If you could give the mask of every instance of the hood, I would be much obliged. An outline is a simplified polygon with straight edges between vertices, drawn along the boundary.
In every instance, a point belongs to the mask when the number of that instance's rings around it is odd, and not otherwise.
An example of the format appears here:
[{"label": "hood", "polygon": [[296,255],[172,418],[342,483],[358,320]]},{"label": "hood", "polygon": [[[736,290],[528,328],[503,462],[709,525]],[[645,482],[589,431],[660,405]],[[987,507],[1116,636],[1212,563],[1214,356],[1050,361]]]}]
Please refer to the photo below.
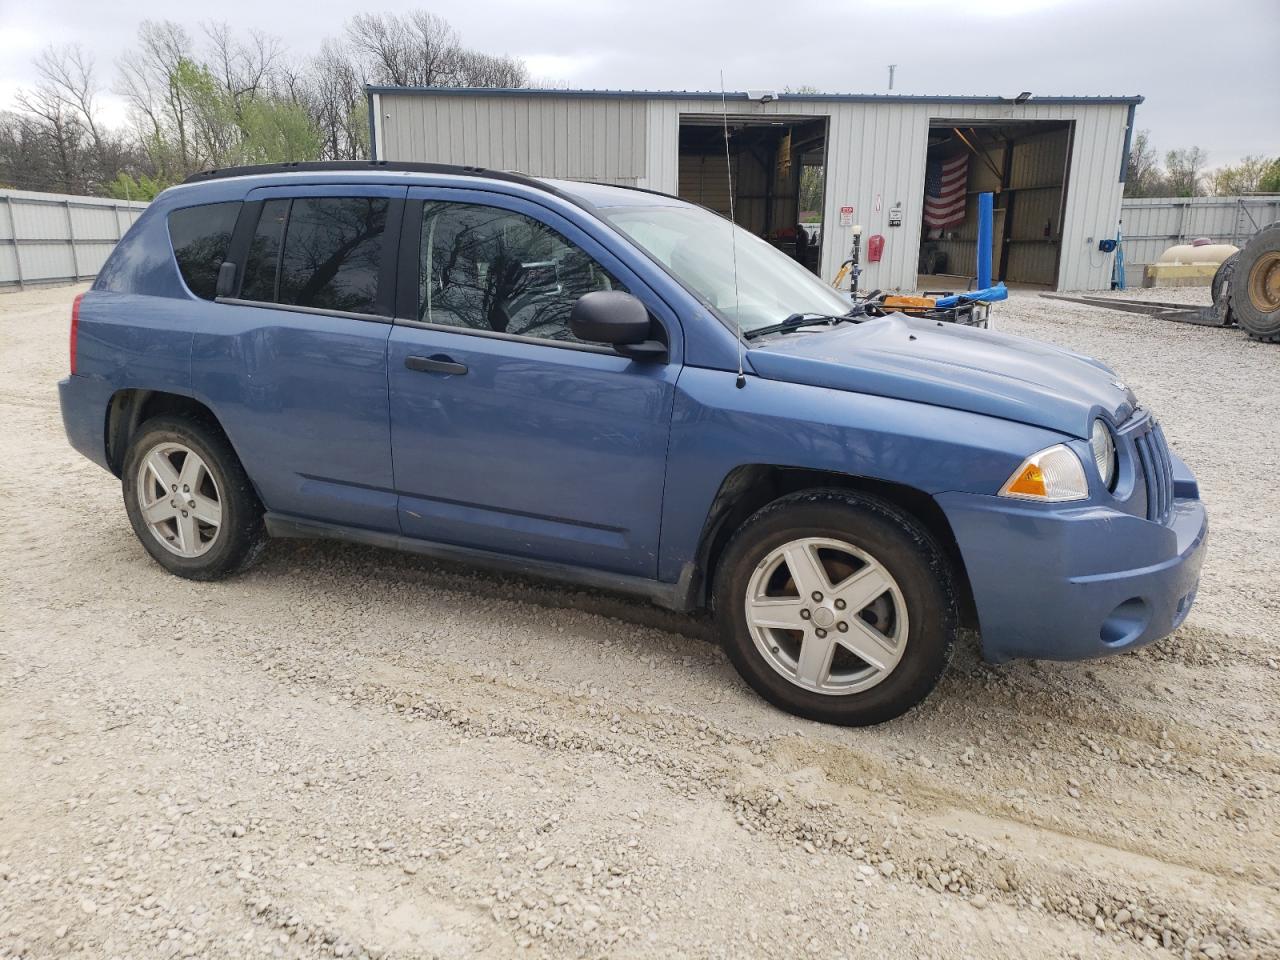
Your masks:
[{"label": "hood", "polygon": [[1035,340],[897,314],[860,323],[798,330],[751,345],[748,356],[753,369],[765,378],[882,396],[957,409],[1041,427],[1087,439],[1094,418],[1101,413],[1120,425],[1135,409],[1136,399],[1109,367],[1095,360]]}]

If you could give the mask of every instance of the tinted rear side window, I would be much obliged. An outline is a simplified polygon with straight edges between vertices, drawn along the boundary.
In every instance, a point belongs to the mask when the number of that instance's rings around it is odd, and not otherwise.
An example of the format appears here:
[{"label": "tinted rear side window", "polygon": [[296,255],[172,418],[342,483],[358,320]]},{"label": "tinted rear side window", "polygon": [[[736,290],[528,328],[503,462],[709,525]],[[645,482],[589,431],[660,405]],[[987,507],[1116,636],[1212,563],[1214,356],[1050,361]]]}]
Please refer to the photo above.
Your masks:
[{"label": "tinted rear side window", "polygon": [[281,246],[290,203],[287,199],[268,200],[263,206],[250,246],[240,295],[242,299],[270,302],[276,301],[276,286]]},{"label": "tinted rear side window", "polygon": [[203,205],[175,210],[169,215],[168,225],[171,242],[180,272],[189,289],[197,296],[209,300],[214,299],[218,271],[227,254],[241,204],[234,201]]},{"label": "tinted rear side window", "polygon": [[378,279],[381,268],[389,202],[386,198],[335,197],[269,201],[265,205],[252,243],[241,298],[348,312],[373,314],[377,312]]}]

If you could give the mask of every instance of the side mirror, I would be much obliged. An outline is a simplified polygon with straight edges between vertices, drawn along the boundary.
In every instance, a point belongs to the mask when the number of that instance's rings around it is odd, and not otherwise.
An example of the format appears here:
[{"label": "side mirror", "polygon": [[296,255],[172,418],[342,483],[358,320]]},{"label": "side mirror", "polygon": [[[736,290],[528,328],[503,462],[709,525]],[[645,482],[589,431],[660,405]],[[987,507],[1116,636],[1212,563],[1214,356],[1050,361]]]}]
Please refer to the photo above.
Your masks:
[{"label": "side mirror", "polygon": [[574,336],[583,341],[610,344],[619,354],[638,360],[666,360],[667,346],[660,341],[651,339],[652,323],[646,307],[635,297],[623,291],[596,291],[584,295],[575,302],[569,318],[569,327]]},{"label": "side mirror", "polygon": [[234,263],[225,260],[220,266],[217,274],[215,290],[215,297],[234,297],[236,290],[237,269]]}]

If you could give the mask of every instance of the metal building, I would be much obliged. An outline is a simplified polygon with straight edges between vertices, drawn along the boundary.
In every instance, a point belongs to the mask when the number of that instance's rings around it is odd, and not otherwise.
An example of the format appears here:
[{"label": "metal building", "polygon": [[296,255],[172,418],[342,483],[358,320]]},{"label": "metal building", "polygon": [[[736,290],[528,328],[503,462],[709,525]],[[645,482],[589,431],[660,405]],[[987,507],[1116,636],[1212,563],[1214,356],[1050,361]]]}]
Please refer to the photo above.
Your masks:
[{"label": "metal building", "polygon": [[[1106,289],[1111,283],[1113,255],[1098,245],[1116,234],[1134,111],[1142,97],[1015,97],[855,95],[796,95],[756,91],[719,93],[369,87],[371,130],[375,158],[467,164],[544,176],[634,185],[679,195],[727,213],[732,182],[737,220],[830,279],[850,253],[854,223],[863,226],[864,287],[885,289],[954,288],[974,272],[976,194],[988,190],[997,193],[993,258],[996,279],[1055,289]],[[961,209],[946,226],[924,226],[926,172],[936,193],[939,164],[964,156]],[[803,231],[817,239],[797,238],[799,220],[821,222]],[[801,199],[817,195],[819,210],[801,210]],[[724,131],[727,113],[730,157],[726,162]]]}]

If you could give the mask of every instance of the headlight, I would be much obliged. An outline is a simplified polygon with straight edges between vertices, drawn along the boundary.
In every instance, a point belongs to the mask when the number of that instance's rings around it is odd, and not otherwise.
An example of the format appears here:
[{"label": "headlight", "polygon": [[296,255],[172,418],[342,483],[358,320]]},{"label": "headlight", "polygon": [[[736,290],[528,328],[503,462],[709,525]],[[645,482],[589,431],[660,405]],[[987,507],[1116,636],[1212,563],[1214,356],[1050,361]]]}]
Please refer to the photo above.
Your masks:
[{"label": "headlight", "polygon": [[1088,495],[1088,486],[1083,467],[1079,458],[1071,449],[1061,443],[1041,451],[1027,458],[1010,477],[998,493],[1003,497],[1050,502],[1060,502],[1086,499]]},{"label": "headlight", "polygon": [[1091,432],[1090,443],[1092,454],[1100,477],[1104,485],[1108,490],[1112,489],[1116,475],[1117,461],[1115,444],[1110,431],[1101,419],[1095,419]]}]

